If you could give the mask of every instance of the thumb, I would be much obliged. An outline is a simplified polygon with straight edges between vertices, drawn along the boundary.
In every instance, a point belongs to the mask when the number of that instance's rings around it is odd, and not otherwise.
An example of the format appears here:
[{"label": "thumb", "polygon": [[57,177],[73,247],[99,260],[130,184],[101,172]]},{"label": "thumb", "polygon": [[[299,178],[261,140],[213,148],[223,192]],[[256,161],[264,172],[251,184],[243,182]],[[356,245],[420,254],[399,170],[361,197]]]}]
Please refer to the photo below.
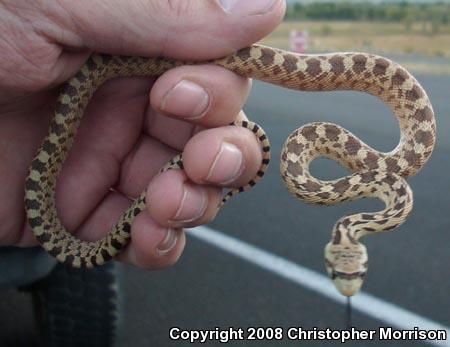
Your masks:
[{"label": "thumb", "polygon": [[283,17],[285,9],[285,0],[84,0],[76,1],[68,0],[60,0],[61,9],[57,12],[59,26],[64,26],[55,38],[61,45],[76,48],[87,48],[94,51],[113,54],[152,56],[162,56],[180,59],[195,60],[211,59],[226,55],[240,48],[250,45],[265,36],[277,26]]}]

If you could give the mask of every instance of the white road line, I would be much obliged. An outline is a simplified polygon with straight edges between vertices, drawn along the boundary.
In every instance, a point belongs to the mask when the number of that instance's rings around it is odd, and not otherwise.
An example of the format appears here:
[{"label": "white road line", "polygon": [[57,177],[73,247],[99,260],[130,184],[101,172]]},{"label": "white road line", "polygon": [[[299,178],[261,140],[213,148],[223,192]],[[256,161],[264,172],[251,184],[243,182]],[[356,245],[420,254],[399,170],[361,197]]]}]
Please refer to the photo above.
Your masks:
[{"label": "white road line", "polygon": [[[194,237],[212,245],[273,273],[289,280],[341,304],[346,304],[346,299],[338,293],[331,281],[327,276],[323,275],[252,245],[205,226],[201,226],[188,230],[188,233]],[[352,308],[389,325],[400,329],[409,330],[415,327],[425,330],[446,330],[447,334],[447,341],[423,341],[427,343],[438,346],[450,346],[450,328],[402,308],[392,303],[387,302],[370,294],[362,292],[352,298]]]}]

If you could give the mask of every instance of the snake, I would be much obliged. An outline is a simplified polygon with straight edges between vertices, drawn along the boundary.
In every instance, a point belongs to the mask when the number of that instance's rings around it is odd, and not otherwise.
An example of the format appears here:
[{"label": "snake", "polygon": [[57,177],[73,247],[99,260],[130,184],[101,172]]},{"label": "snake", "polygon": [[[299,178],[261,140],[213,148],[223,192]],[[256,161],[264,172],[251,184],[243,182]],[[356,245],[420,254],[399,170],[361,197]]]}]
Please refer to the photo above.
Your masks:
[{"label": "snake", "polygon": [[[412,209],[413,201],[412,191],[405,179],[419,171],[431,155],[436,139],[436,127],[433,108],[425,91],[414,77],[399,64],[378,55],[361,53],[298,54],[255,44],[215,60],[191,62],[159,57],[154,58],[93,53],[78,73],[63,84],[48,132],[31,163],[29,173],[25,183],[25,207],[28,223],[41,246],[59,261],[78,268],[101,265],[117,256],[130,241],[131,226],[135,217],[146,209],[145,192],[135,199],[103,239],[88,242],[77,238],[65,228],[57,214],[55,196],[55,188],[63,165],[71,148],[85,109],[96,90],[107,80],[118,77],[143,76],[158,76],[173,68],[184,65],[211,64],[223,67],[241,76],[256,79],[283,87],[303,91],[320,91],[351,90],[369,93],[382,100],[397,118],[400,129],[400,141],[396,148],[387,153],[375,150],[344,128],[335,124],[320,122],[305,125],[294,131],[287,139],[282,151],[280,168],[281,176],[290,192],[307,203],[330,205],[353,199],[371,197],[380,199],[385,205],[384,209],[377,212],[348,215],[338,220],[332,230],[330,242],[325,246],[325,263],[327,271],[340,293],[350,297],[360,290],[367,271],[368,257],[366,247],[358,241],[361,236],[391,230],[405,221]],[[225,193],[219,207],[232,197],[253,187],[265,175],[270,159],[270,143],[263,129],[251,121],[238,121],[229,125],[247,128],[255,134],[261,144],[262,160],[258,172],[248,183]],[[309,173],[309,163],[320,155],[335,160],[351,171],[350,175],[334,180],[319,180]],[[183,168],[182,152],[161,168],[160,172]]]}]

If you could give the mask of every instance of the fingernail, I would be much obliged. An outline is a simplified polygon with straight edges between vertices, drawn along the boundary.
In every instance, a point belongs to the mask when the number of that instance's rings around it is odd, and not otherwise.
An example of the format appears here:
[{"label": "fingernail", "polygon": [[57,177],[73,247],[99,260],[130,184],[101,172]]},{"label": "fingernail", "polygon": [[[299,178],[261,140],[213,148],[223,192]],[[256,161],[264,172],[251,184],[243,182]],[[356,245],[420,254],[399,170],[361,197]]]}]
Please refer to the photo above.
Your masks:
[{"label": "fingernail", "polygon": [[184,189],[182,199],[173,219],[168,222],[190,222],[200,218],[204,213],[206,209],[207,205],[207,197],[205,191],[188,183],[185,183],[183,189]]},{"label": "fingernail", "polygon": [[243,15],[253,15],[262,14],[268,12],[278,0],[219,0],[221,5],[226,11],[234,14]]},{"label": "fingernail", "polygon": [[204,115],[210,104],[210,97],[204,88],[193,82],[186,80],[182,80],[166,93],[160,105],[162,111],[178,116],[190,119],[198,118]]},{"label": "fingernail", "polygon": [[178,233],[175,229],[169,228],[167,231],[165,238],[158,244],[157,249],[157,255],[164,255],[171,251],[175,246],[177,242],[178,238]]},{"label": "fingernail", "polygon": [[205,180],[212,183],[226,184],[233,181],[242,173],[244,169],[242,152],[236,146],[230,143],[223,142],[215,158],[208,174]]}]

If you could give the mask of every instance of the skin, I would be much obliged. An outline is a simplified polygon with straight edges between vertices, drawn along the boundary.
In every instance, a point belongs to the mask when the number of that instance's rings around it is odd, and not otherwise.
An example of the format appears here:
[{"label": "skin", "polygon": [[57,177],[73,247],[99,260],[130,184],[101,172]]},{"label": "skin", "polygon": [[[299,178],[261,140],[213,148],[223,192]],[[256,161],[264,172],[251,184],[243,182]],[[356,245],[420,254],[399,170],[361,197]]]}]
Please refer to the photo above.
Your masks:
[{"label": "skin", "polygon": [[[261,154],[258,142],[249,130],[225,126],[236,119],[246,117],[241,110],[250,91],[251,82],[219,67],[202,65],[173,69],[157,79],[123,78],[107,82],[95,95],[88,107],[73,148],[59,180],[56,195],[58,212],[64,224],[81,239],[94,240],[103,237],[130,203],[142,190],[147,189],[148,210],[138,215],[132,227],[132,240],[120,259],[144,269],[160,269],[174,264],[181,254],[185,245],[185,237],[182,228],[195,226],[210,222],[216,215],[223,187],[240,186],[255,176],[260,164]],[[269,33],[281,21],[285,8],[284,0],[276,0],[269,6],[262,0],[241,5],[225,0],[226,8],[211,0],[145,0],[50,1],[0,0],[0,163],[0,245],[26,247],[38,244],[26,223],[23,204],[24,182],[32,158],[47,130],[61,83],[78,71],[92,51],[114,54],[153,56],[165,56],[178,59],[206,60],[220,57],[253,43]],[[185,152],[184,169],[156,175],[161,166],[181,150]],[[207,98],[197,99],[193,95],[193,83],[206,91]],[[181,81],[189,81],[177,92],[169,92]],[[206,106],[193,118],[193,111],[200,105]],[[232,149],[231,155],[219,156],[225,149]]]}]

